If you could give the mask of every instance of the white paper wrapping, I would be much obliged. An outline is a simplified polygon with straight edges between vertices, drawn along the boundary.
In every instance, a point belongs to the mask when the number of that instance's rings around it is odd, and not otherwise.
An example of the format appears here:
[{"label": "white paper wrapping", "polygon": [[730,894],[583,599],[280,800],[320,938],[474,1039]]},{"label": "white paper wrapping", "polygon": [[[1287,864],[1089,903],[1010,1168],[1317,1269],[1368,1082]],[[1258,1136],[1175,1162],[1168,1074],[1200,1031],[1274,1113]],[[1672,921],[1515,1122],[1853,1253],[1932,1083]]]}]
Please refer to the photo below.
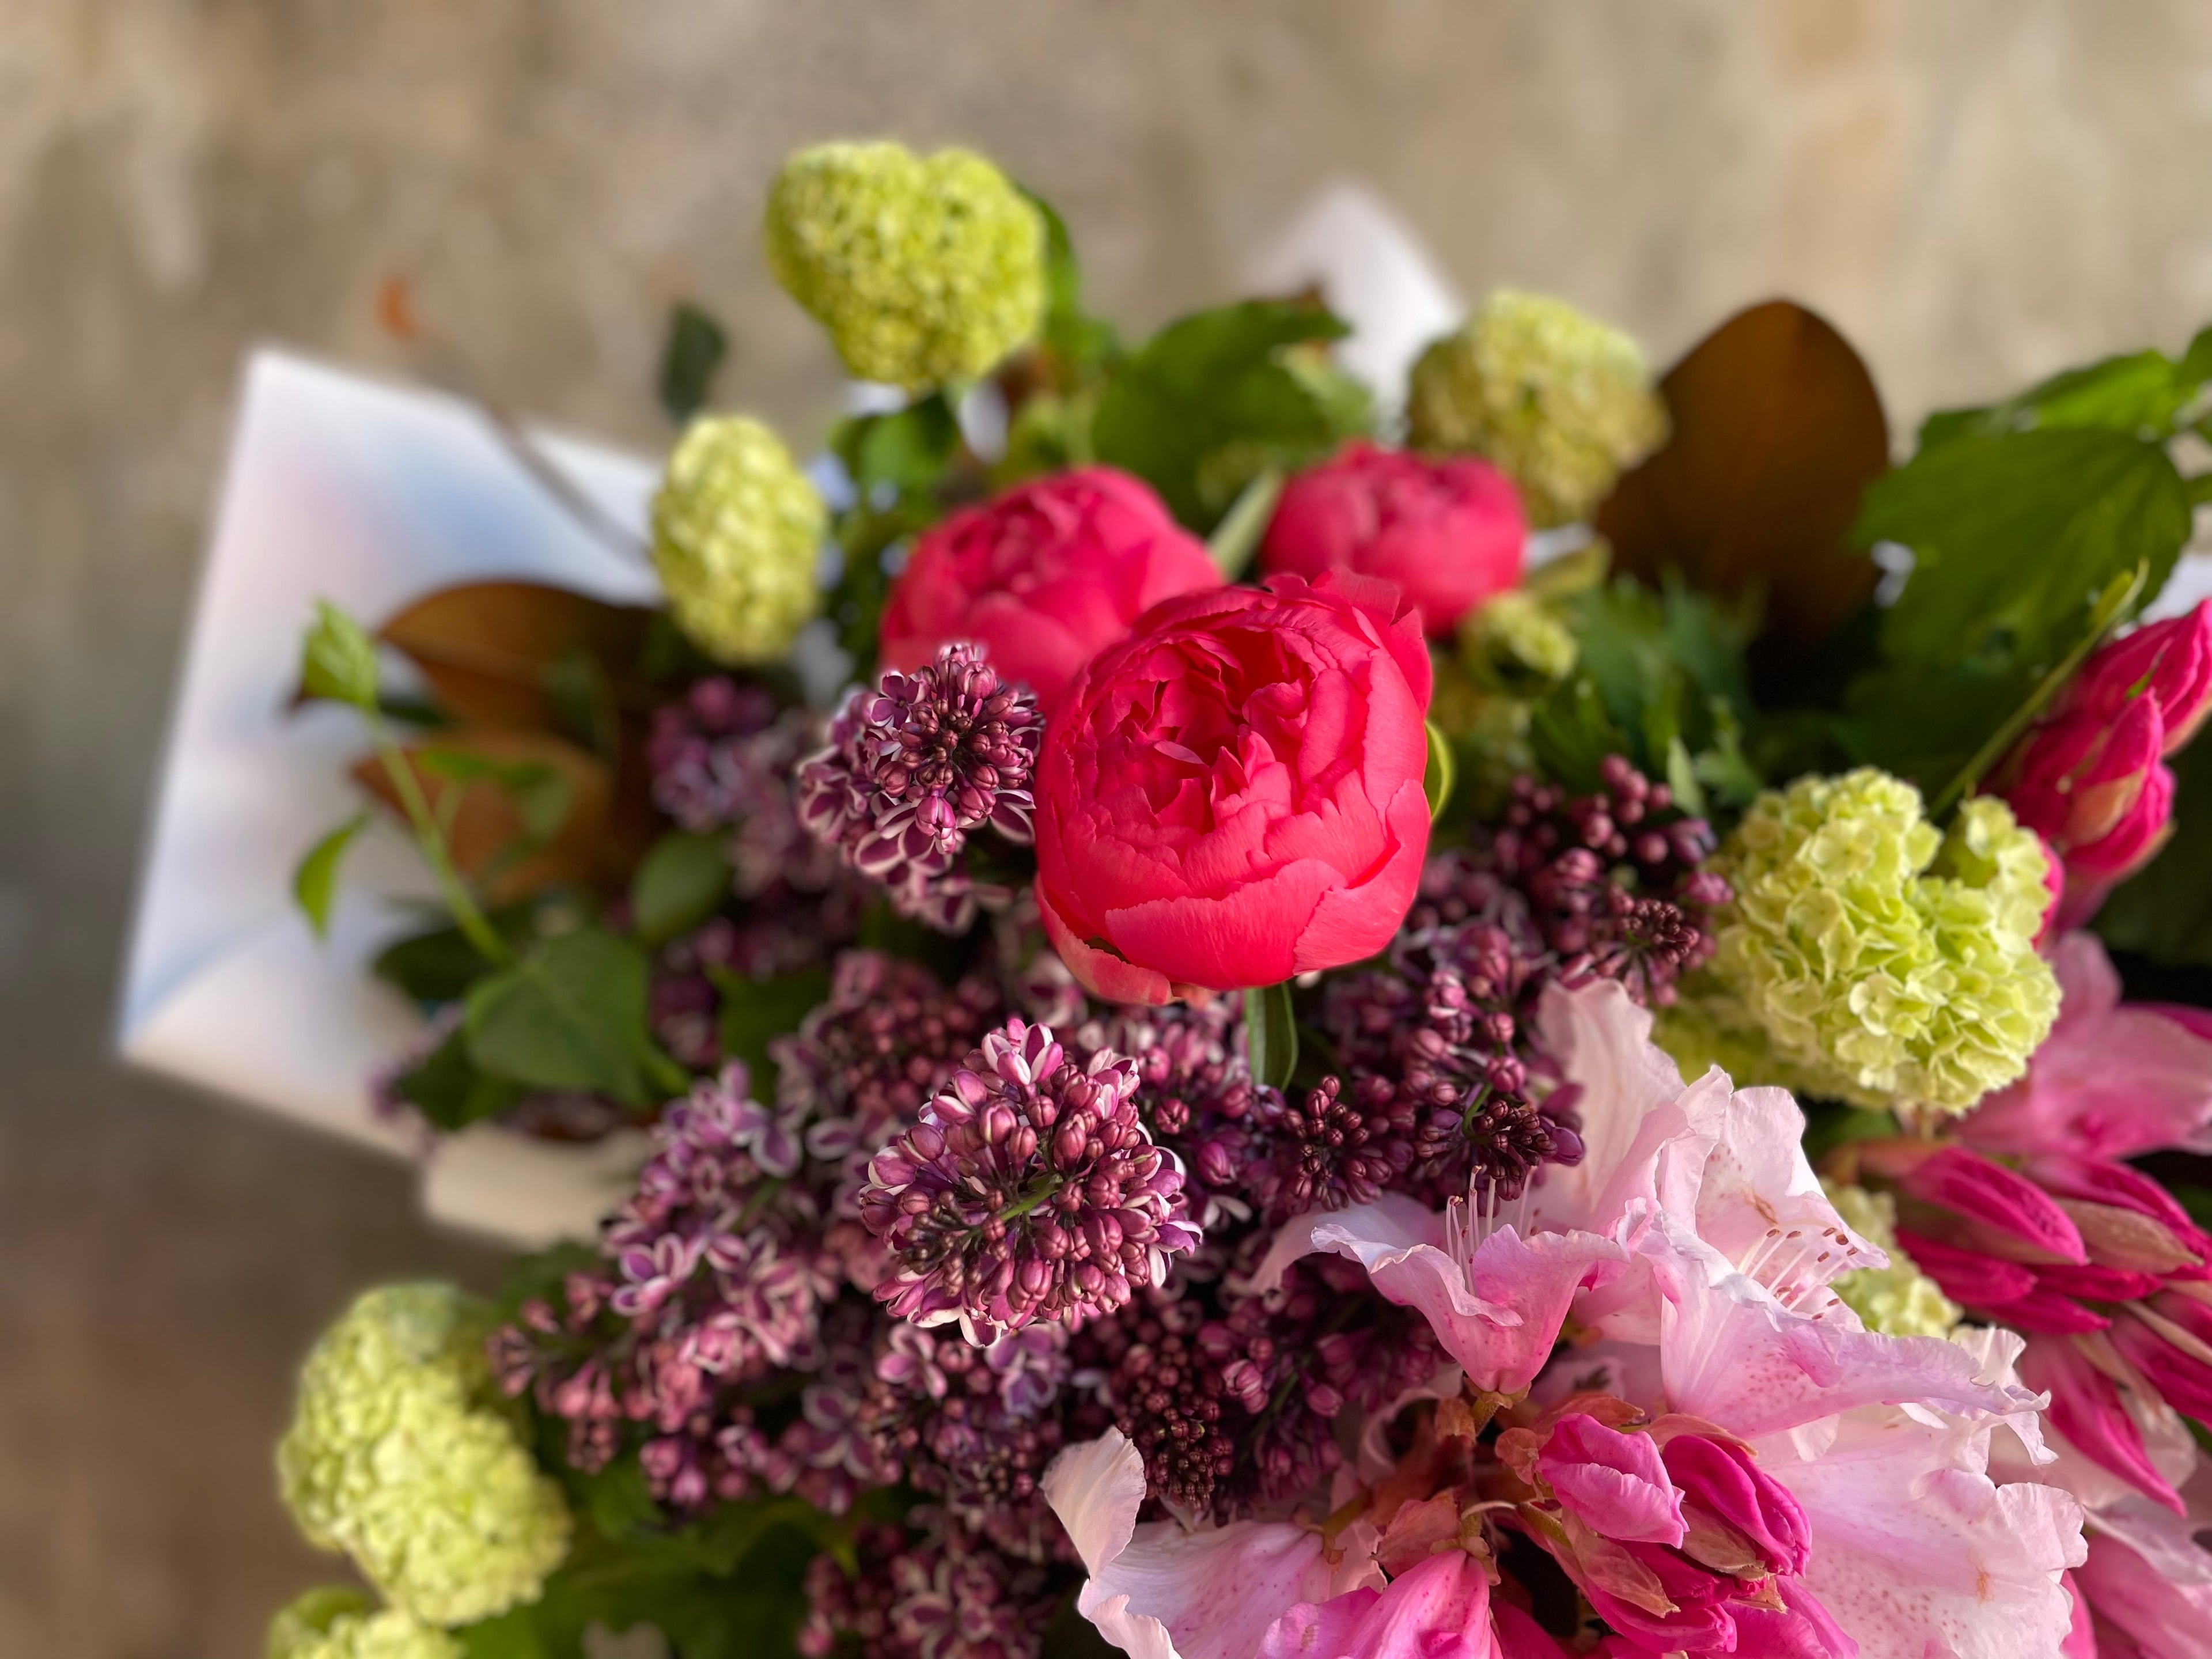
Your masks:
[{"label": "white paper wrapping", "polygon": [[[418,921],[401,907],[431,892],[414,851],[394,835],[367,837],[348,864],[330,939],[318,943],[289,900],[290,876],[304,851],[360,805],[345,771],[366,742],[351,712],[322,705],[289,714],[302,634],[320,597],[372,624],[431,591],[461,581],[507,577],[559,584],[617,602],[653,601],[659,587],[648,567],[595,539],[527,474],[478,411],[455,398],[374,380],[276,349],[251,356],[184,660],[138,900],[118,1024],[118,1048],[132,1063],[400,1157],[423,1153],[412,1133],[370,1111],[367,1079],[404,1050],[420,1024],[413,1008],[367,972],[375,950]],[[1324,193],[1247,268],[1248,282],[1264,292],[1316,284],[1355,330],[1340,350],[1388,412],[1402,404],[1405,374],[1423,344],[1458,321],[1461,304],[1409,230],[1369,192],[1340,185]],[[483,1124],[439,1143],[425,1158],[422,1196],[434,1218],[526,1248],[590,1234],[641,1159],[643,1138],[629,1133],[586,1147],[539,1142]],[[541,434],[545,449],[611,519],[641,531],[656,469],[644,459],[587,443]]]}]

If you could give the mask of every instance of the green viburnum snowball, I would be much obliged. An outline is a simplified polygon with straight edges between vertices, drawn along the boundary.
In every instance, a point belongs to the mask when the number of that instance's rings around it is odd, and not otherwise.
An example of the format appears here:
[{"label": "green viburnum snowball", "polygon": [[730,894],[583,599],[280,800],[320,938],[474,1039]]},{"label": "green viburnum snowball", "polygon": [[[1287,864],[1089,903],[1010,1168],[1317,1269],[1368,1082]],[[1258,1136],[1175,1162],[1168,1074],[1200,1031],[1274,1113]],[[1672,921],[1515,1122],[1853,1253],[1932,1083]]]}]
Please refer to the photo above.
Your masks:
[{"label": "green viburnum snowball", "polygon": [[1038,332],[1046,308],[1047,230],[1041,213],[991,161],[957,147],[920,157],[896,143],[834,143],[804,149],[787,160],[770,191],[764,226],[768,262],[777,280],[826,328],[841,358],[854,376],[917,392],[981,375]]},{"label": "green viburnum snowball", "polygon": [[1573,633],[1541,599],[1518,587],[1492,595],[1464,617],[1459,626],[1460,653],[1477,682],[1488,689],[1528,696],[1540,696],[1568,678],[1578,659],[1578,644]]},{"label": "green viburnum snowball", "polygon": [[303,1368],[295,1419],[277,1449],[283,1497],[310,1542],[347,1553],[394,1609],[426,1625],[468,1624],[535,1599],[568,1547],[570,1520],[558,1486],[541,1474],[507,1417],[499,1410],[483,1343],[489,1325],[484,1306],[451,1285],[420,1282],[369,1291],[318,1341]]},{"label": "green viburnum snowball", "polygon": [[1508,289],[1496,290],[1458,330],[1431,343],[1413,368],[1407,402],[1408,440],[1416,448],[1480,453],[1516,483],[1532,525],[1546,527],[1587,520],[1622,471],[1655,450],[1668,434],[1668,417],[1640,349],[1629,335],[1597,322],[1557,299]]},{"label": "green viburnum snowball", "polygon": [[464,1659],[462,1645],[442,1630],[425,1625],[395,1609],[373,1610],[366,1597],[351,1589],[335,1587],[309,1590],[278,1613],[270,1625],[265,1659]]},{"label": "green viburnum snowball", "polygon": [[816,576],[829,520],[825,504],[777,435],[763,423],[741,415],[699,417],[690,424],[674,449],[653,505],[653,558],[678,625],[708,656],[730,665],[763,664],[782,659],[821,602]]},{"label": "green viburnum snowball", "polygon": [[1712,1045],[1714,1028],[1758,1035],[1729,1039],[1736,1082],[1773,1082],[1863,1105],[1958,1113],[2020,1076],[2055,1019],[2060,997],[2054,976],[2034,947],[2047,896],[2042,848],[1998,800],[1980,797],[1966,803],[1948,837],[1928,823],[1916,788],[1873,768],[1834,777],[1811,776],[1759,798],[1713,861],[1735,893],[1719,917],[1717,954],[1664,1025],[1670,1052]]},{"label": "green viburnum snowball", "polygon": [[1847,1227],[1887,1253],[1891,1265],[1883,1268],[1863,1268],[1841,1275],[1829,1286],[1873,1331],[1893,1336],[1948,1336],[1962,1317],[1962,1310],[1945,1297],[1934,1281],[1920,1272],[1895,1241],[1896,1206],[1890,1195],[1823,1180],[1823,1188]]}]

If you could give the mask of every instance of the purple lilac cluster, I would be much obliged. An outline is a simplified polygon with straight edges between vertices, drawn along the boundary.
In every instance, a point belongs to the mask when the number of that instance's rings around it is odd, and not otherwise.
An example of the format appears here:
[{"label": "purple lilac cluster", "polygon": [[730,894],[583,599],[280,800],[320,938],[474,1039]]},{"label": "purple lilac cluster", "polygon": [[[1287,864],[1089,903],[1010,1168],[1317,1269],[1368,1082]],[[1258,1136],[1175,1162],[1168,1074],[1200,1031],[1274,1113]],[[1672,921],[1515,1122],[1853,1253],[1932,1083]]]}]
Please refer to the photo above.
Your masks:
[{"label": "purple lilac cluster", "polygon": [[981,1343],[1036,1321],[1071,1322],[1115,1310],[1138,1288],[1164,1282],[1169,1259],[1194,1247],[1200,1234],[1188,1220],[1180,1162],[1151,1139],[1133,1098],[1139,1084],[1135,1065],[1108,1048],[1078,1064],[1048,1029],[1014,1018],[992,1033],[907,1130],[872,1158],[860,1202],[862,1220],[892,1255],[892,1271],[877,1293],[895,1316],[927,1327],[957,1320],[970,1341]]},{"label": "purple lilac cluster", "polygon": [[979,879],[961,862],[971,834],[987,828],[1016,846],[1032,842],[1035,805],[1030,786],[1042,741],[1044,721],[1032,692],[1000,678],[976,647],[957,643],[941,647],[934,660],[907,673],[887,670],[875,689],[854,688],[831,722],[828,744],[801,763],[797,773],[798,821],[852,867],[884,887],[899,911],[951,934],[966,932],[981,904],[1001,905],[1012,898],[1013,888]]},{"label": "purple lilac cluster", "polygon": [[823,742],[823,721],[816,710],[785,708],[770,690],[716,674],[695,681],[682,696],[656,710],[646,750],[653,804],[681,828],[697,833],[730,830],[728,847],[737,896],[754,899],[781,884],[799,893],[819,893],[830,885],[839,866],[836,857],[803,829],[793,781],[801,758]]},{"label": "purple lilac cluster", "polygon": [[854,1540],[858,1571],[849,1575],[831,1555],[817,1557],[805,1577],[811,1612],[798,1637],[799,1651],[811,1659],[843,1653],[861,1659],[1023,1659],[1036,1654],[1063,1589],[1036,1565],[1007,1558],[955,1529],[913,1538],[901,1527],[871,1523],[858,1529]]}]

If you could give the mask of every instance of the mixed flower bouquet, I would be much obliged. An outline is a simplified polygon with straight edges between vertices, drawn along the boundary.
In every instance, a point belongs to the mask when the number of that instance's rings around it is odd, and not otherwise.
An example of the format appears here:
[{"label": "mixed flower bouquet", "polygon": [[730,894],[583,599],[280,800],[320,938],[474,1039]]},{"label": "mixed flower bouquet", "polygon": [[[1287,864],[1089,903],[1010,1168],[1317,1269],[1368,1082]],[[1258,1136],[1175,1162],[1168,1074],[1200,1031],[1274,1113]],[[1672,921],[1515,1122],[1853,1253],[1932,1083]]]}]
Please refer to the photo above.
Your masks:
[{"label": "mixed flower bouquet", "polygon": [[[318,1344],[279,1459],[285,1498],[312,1540],[349,1555],[369,1589],[316,1591],[276,1619],[279,1659],[551,1659],[647,1626],[677,1654],[1003,1659],[1121,1650],[1148,1659],[1544,1659],[1568,1654],[2008,1658],[2212,1654],[2212,776],[2186,746],[2212,702],[2212,606],[2154,605],[2189,539],[2212,380],[2212,337],[2067,373],[2000,404],[1932,416],[1900,465],[1866,369],[1820,319],[1779,301],[1729,319],[1655,385],[1633,342],[1550,298],[1500,292],[1419,359],[1401,417],[1334,364],[1325,295],[1255,300],[1193,315],[1132,346],[1086,310],[1060,220],[978,155],[834,143],[793,157],[769,200],[769,263],[876,397],[808,471],[757,420],[696,413],[720,334],[690,310],[673,330],[665,390],[685,425],[652,514],[664,611],[508,583],[434,593],[371,633],[325,606],[307,643],[303,695],[352,705],[373,743],[358,775],[428,858],[444,910],[377,963],[429,1016],[379,1096],[434,1133],[489,1118],[554,1138],[647,1127],[653,1152],[598,1239],[524,1262],[496,1304],[433,1284],[371,1291]],[[297,891],[320,919],[367,811],[308,854]],[[2108,951],[2170,999],[2130,1003]]]}]

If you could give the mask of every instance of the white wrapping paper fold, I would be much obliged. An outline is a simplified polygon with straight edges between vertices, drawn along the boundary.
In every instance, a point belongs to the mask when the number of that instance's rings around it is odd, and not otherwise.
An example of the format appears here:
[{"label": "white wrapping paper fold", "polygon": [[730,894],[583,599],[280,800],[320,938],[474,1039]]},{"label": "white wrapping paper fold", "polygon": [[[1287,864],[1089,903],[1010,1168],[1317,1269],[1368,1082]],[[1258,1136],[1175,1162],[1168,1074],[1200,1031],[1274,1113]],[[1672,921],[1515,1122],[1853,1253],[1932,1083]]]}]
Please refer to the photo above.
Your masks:
[{"label": "white wrapping paper fold", "polygon": [[[417,860],[396,836],[369,837],[348,868],[331,939],[318,943],[289,900],[291,872],[307,847],[358,806],[345,770],[365,741],[351,712],[321,705],[288,714],[302,632],[319,597],[373,623],[434,589],[462,581],[506,577],[552,582],[616,601],[653,601],[659,589],[650,569],[589,533],[521,467],[478,410],[448,397],[382,383],[272,349],[251,356],[179,685],[145,861],[118,1024],[118,1048],[132,1063],[399,1156],[422,1152],[411,1133],[371,1112],[367,1079],[404,1049],[420,1024],[416,1012],[366,969],[378,947],[415,922],[403,906],[429,891]],[[1277,293],[1313,284],[1354,325],[1344,361],[1373,386],[1386,414],[1402,405],[1405,374],[1421,346],[1458,320],[1459,300],[1398,218],[1365,191],[1340,185],[1324,193],[1246,270],[1251,289]],[[538,1142],[483,1124],[441,1142],[424,1157],[423,1200],[434,1218],[526,1247],[583,1235],[620,1194],[641,1152],[635,1134],[586,1148]],[[544,447],[610,519],[642,530],[655,469],[643,459],[548,435]]]}]

